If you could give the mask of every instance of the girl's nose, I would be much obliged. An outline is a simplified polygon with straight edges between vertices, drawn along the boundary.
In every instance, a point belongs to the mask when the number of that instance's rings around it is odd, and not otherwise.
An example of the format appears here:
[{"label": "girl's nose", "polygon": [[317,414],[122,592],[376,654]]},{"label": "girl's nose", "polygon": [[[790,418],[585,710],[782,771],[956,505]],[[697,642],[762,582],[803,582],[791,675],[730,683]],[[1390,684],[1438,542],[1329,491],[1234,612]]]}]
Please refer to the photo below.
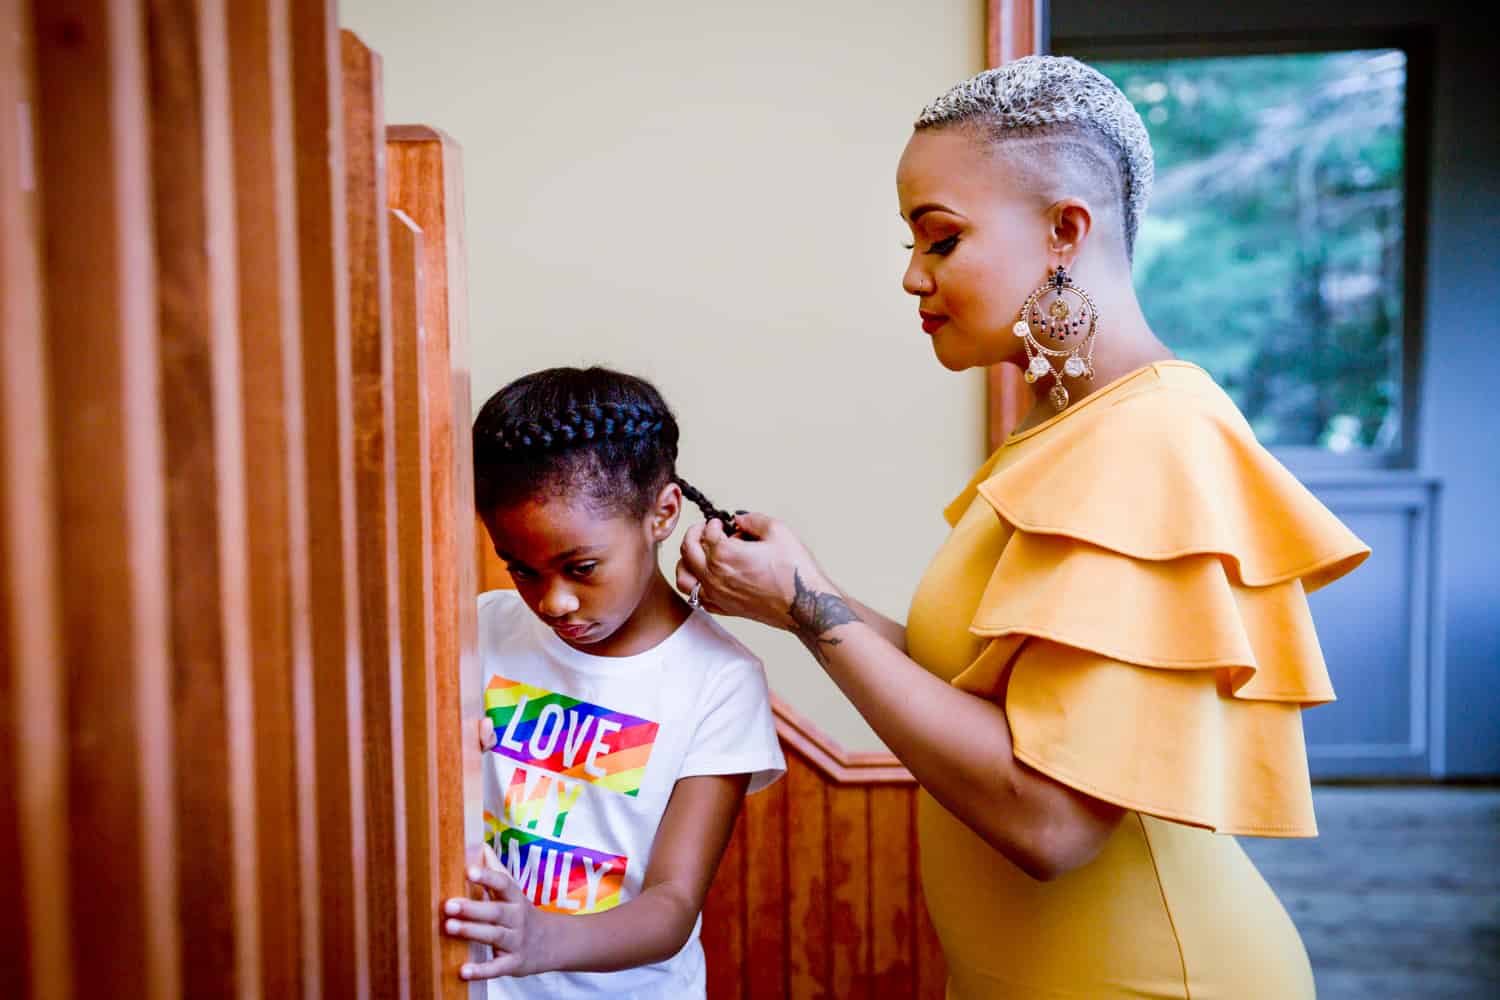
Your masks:
[{"label": "girl's nose", "polygon": [[563,618],[579,609],[579,603],[575,595],[567,587],[555,584],[548,589],[539,603],[539,611],[548,618],[555,619]]}]

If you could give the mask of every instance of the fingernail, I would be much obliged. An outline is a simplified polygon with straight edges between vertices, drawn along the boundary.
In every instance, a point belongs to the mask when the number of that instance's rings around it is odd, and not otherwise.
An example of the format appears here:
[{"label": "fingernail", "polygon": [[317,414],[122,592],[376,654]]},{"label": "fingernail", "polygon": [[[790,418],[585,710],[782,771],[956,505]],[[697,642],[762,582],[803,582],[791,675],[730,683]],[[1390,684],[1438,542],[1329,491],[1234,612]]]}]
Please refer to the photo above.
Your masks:
[{"label": "fingernail", "polygon": [[456,900],[449,900],[447,903],[445,908],[447,913],[451,915],[459,915],[461,908],[460,903]]},{"label": "fingernail", "polygon": [[467,979],[471,977],[473,973],[473,968],[470,966],[463,966],[460,971],[461,977]]},{"label": "fingernail", "polygon": [[459,925],[457,920],[449,920],[446,925],[446,929],[451,932],[457,932]]},{"label": "fingernail", "polygon": [[481,876],[481,872],[479,868],[475,867],[471,867],[468,871],[468,878],[471,880],[478,880]]}]

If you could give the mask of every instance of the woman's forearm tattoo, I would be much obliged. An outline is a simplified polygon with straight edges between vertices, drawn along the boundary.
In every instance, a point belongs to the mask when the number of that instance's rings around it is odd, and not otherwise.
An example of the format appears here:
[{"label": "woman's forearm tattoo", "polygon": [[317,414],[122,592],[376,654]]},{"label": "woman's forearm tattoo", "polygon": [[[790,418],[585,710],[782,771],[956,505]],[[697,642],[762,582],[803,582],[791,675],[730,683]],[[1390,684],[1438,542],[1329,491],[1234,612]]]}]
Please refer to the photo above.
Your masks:
[{"label": "woman's forearm tattoo", "polygon": [[824,635],[837,626],[860,620],[838,593],[819,592],[807,588],[799,573],[794,569],[794,598],[788,612],[796,625],[795,632],[817,659],[826,667],[827,659],[822,647],[839,645],[842,640]]}]

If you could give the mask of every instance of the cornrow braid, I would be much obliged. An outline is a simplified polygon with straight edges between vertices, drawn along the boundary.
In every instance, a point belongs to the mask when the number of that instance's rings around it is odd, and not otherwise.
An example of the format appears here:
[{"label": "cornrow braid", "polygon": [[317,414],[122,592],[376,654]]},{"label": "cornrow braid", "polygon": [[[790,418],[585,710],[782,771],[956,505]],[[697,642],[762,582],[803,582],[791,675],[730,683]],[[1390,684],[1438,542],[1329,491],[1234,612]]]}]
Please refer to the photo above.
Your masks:
[{"label": "cornrow braid", "polygon": [[490,398],[474,421],[473,432],[476,507],[483,513],[540,496],[584,495],[602,507],[644,516],[665,483],[674,481],[707,518],[720,520],[731,534],[735,532],[734,517],[713,505],[703,493],[675,474],[679,429],[673,413],[654,386],[640,378],[601,367],[548,369],[518,378]]}]

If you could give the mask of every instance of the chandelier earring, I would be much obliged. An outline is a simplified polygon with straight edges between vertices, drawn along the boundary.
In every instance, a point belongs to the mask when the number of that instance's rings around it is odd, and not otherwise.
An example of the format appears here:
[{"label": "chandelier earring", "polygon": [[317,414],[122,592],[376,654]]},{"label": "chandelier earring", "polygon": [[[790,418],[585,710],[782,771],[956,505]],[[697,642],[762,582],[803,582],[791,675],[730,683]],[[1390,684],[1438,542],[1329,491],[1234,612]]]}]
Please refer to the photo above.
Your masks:
[{"label": "chandelier earring", "polygon": [[[1068,406],[1071,398],[1063,378],[1093,378],[1092,358],[1098,319],[1097,308],[1088,293],[1074,283],[1064,267],[1059,264],[1042,285],[1028,297],[1013,328],[1014,336],[1023,339],[1028,361],[1024,377],[1029,384],[1048,376],[1056,380],[1047,397],[1056,410],[1061,411]],[[1061,359],[1060,367],[1054,367],[1054,359]]]}]

